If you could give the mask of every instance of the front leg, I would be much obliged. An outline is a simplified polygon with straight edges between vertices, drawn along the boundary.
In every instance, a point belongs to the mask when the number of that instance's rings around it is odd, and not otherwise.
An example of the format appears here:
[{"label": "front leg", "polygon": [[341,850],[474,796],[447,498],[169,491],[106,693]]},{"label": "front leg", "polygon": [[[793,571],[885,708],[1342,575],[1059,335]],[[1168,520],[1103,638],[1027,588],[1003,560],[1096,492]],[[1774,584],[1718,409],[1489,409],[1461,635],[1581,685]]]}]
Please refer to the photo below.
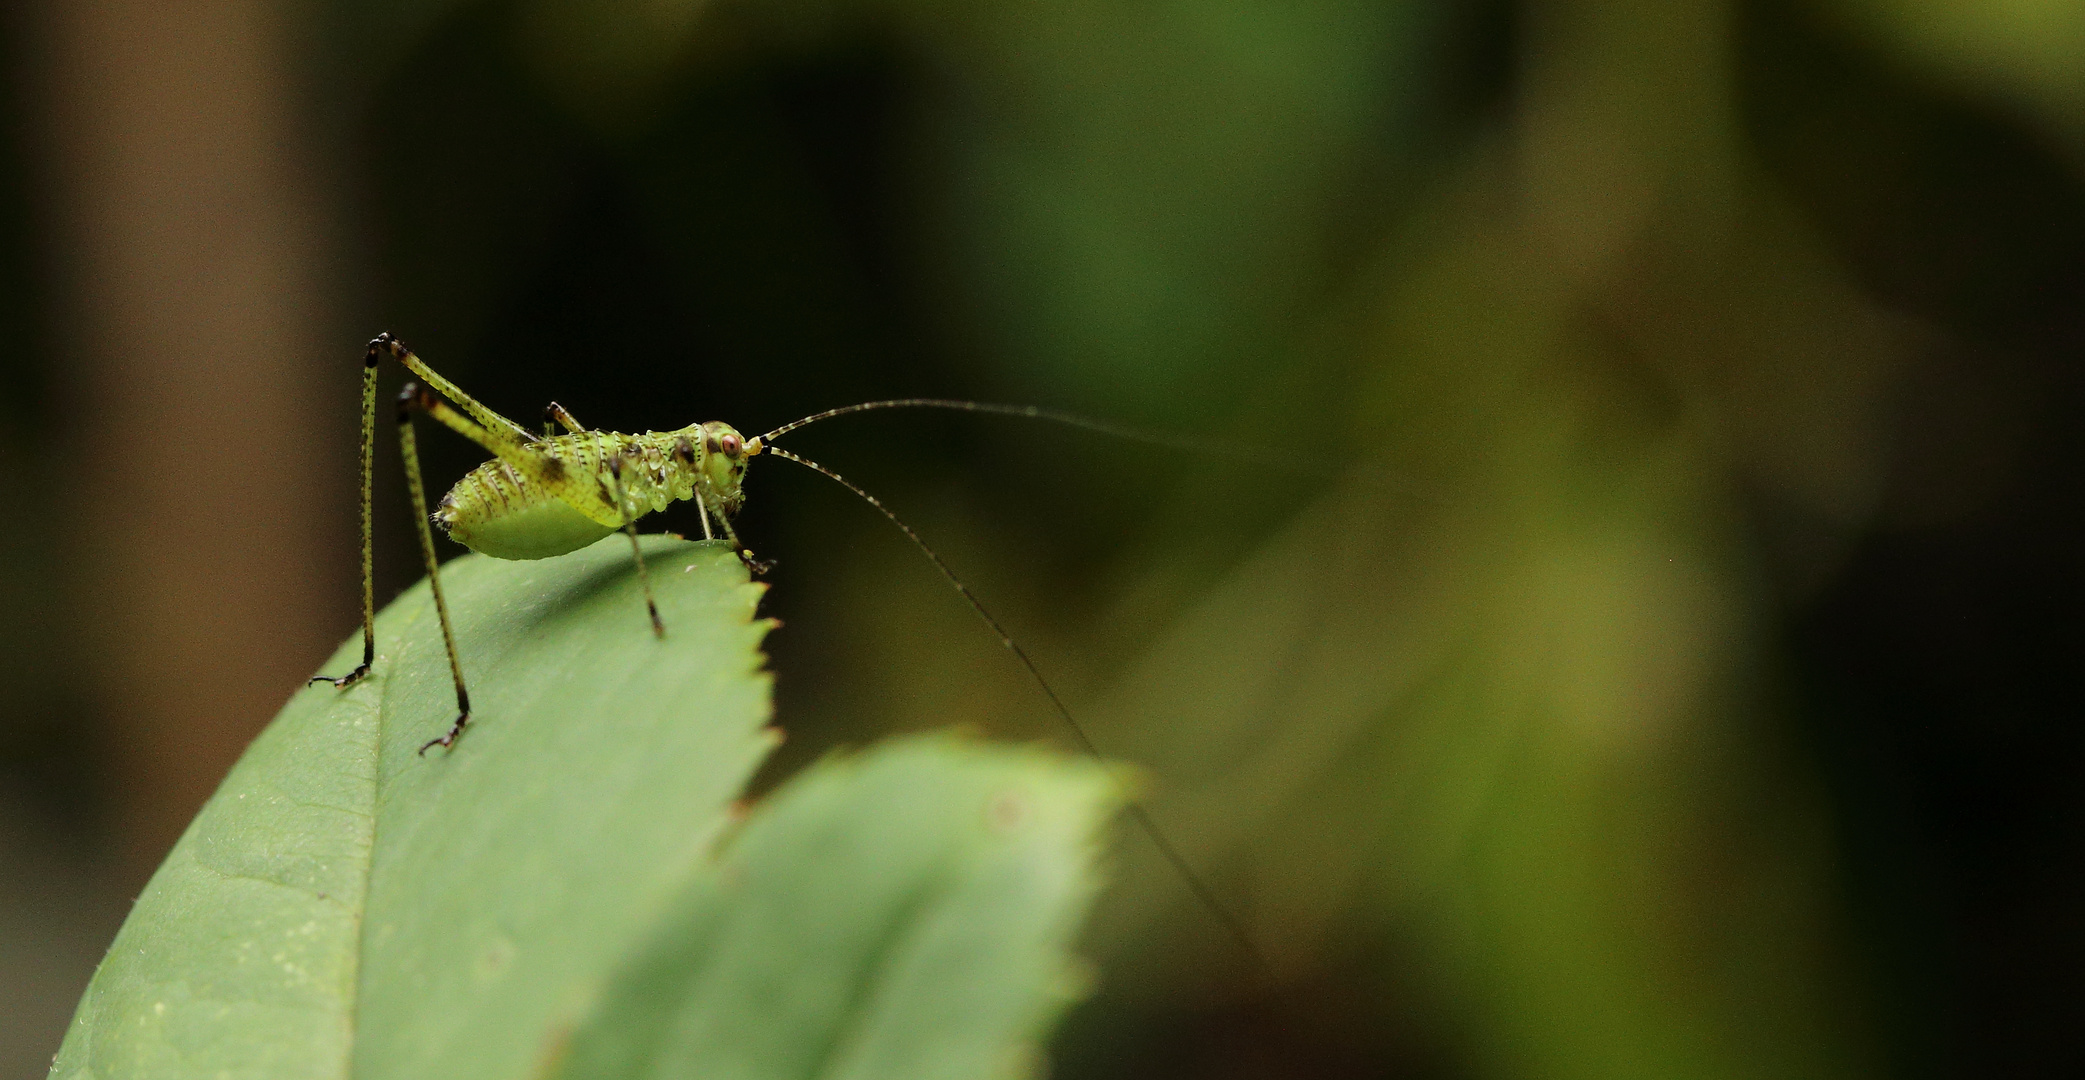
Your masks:
[{"label": "front leg", "polygon": [[719,508],[716,514],[716,520],[723,530],[727,539],[751,576],[762,577],[769,573],[776,565],[774,560],[760,560],[754,554],[739,538],[727,515]]}]

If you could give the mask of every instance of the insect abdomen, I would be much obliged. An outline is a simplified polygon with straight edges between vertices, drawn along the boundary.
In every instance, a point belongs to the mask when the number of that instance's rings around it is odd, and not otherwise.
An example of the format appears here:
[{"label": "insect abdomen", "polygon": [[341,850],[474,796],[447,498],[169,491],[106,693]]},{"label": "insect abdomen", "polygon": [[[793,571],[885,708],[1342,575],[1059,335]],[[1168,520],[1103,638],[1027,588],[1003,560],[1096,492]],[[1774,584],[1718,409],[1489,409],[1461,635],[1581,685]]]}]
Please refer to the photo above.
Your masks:
[{"label": "insect abdomen", "polygon": [[471,471],[443,498],[432,518],[453,538],[473,550],[497,558],[515,560],[545,559],[580,549],[614,532],[616,527],[596,522],[556,495],[531,482],[503,462],[494,459]]}]

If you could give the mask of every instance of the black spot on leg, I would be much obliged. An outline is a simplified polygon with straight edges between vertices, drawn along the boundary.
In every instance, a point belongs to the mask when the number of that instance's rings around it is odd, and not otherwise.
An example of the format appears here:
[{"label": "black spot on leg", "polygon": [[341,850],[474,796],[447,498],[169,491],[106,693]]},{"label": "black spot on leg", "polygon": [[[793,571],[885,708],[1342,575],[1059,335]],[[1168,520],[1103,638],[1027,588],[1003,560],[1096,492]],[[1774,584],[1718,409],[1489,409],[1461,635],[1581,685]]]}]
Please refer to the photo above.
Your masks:
[{"label": "black spot on leg", "polygon": [[545,480],[550,483],[558,483],[564,480],[567,475],[567,468],[562,459],[552,454],[545,456],[542,466],[542,474]]}]

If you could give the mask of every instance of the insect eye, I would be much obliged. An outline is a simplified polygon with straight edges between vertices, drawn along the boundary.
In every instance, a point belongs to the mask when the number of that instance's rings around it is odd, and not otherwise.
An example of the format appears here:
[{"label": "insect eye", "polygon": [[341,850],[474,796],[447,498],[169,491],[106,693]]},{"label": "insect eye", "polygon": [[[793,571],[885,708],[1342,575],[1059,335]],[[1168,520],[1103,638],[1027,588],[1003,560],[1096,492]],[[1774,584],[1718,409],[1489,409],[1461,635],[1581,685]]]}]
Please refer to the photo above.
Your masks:
[{"label": "insect eye", "polygon": [[741,449],[740,438],[734,434],[727,434],[722,436],[720,442],[723,453],[730,457],[737,457]]}]

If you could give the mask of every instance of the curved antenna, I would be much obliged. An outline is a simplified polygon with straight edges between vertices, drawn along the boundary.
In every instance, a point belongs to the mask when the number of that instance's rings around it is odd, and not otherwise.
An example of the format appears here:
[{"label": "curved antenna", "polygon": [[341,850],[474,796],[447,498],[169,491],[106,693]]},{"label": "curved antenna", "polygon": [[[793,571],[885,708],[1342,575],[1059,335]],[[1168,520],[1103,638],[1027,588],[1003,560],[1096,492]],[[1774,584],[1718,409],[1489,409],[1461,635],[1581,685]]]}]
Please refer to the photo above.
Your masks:
[{"label": "curved antenna", "polygon": [[[1086,753],[1098,760],[1105,760],[1089,734],[1042,675],[1034,661],[928,544],[880,500],[834,471],[810,459],[766,444],[772,434],[760,437],[761,451],[798,463],[842,485],[884,515],[918,547],[1028,672]],[[1269,963],[1241,921],[1225,907],[1160,828],[1154,818],[1141,803],[1127,802],[1127,811],[1193,893],[1264,970]],[[786,426],[783,430],[848,410],[838,410]],[[854,407],[858,410],[866,407],[900,405],[907,402],[883,402]],[[1020,407],[992,407],[978,411],[1013,410]],[[1045,410],[1034,415],[1050,416]]]},{"label": "curved antenna", "polygon": [[1243,448],[1232,443],[1215,440],[1155,433],[1132,427],[1042,407],[984,403],[950,399],[920,398],[903,398],[865,402],[819,412],[784,425],[761,436],[759,441],[764,444],[802,427],[835,417],[876,410],[896,408],[933,408],[1045,420],[1130,440],[1183,450],[1229,456],[1242,456]]}]

